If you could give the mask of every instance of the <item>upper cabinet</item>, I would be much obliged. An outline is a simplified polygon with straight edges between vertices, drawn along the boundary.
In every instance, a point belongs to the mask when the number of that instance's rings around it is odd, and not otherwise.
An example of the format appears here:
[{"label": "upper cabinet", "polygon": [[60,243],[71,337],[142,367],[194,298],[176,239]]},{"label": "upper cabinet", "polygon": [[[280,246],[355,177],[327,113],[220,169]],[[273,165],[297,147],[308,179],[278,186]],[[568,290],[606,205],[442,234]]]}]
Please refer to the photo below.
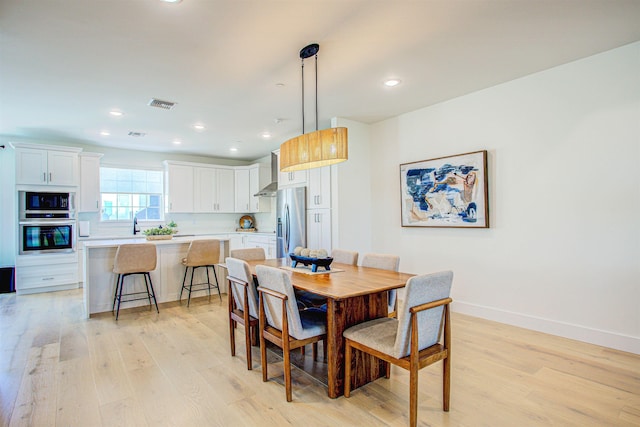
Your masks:
[{"label": "upper cabinet", "polygon": [[166,162],[165,176],[166,200],[166,212],[175,213],[190,213],[194,212],[194,170],[193,166],[178,163]]},{"label": "upper cabinet", "polygon": [[268,212],[270,209],[270,198],[260,197],[253,196],[257,193],[265,186],[270,183],[270,170],[265,164],[255,164],[248,166],[241,166],[235,167],[235,212],[242,213],[249,213]]},{"label": "upper cabinet", "polygon": [[307,171],[308,173],[307,205],[307,209],[331,208],[331,166],[326,166],[324,167],[311,169]]},{"label": "upper cabinet", "polygon": [[172,213],[234,213],[234,169],[230,167],[211,166],[204,164],[191,164],[184,162],[175,162],[165,161],[166,195],[166,211]]},{"label": "upper cabinet", "polygon": [[40,185],[63,186],[77,186],[79,182],[79,177],[78,154],[81,149],[63,147],[45,146],[40,147],[36,144],[14,144],[16,157],[16,185]]},{"label": "upper cabinet", "polygon": [[103,155],[96,153],[80,153],[80,185],[78,209],[79,212],[100,212],[100,159]]},{"label": "upper cabinet", "polygon": [[307,170],[298,171],[292,172],[280,172],[280,163],[279,150],[275,152],[278,156],[278,188],[293,187],[304,186],[307,182]]}]

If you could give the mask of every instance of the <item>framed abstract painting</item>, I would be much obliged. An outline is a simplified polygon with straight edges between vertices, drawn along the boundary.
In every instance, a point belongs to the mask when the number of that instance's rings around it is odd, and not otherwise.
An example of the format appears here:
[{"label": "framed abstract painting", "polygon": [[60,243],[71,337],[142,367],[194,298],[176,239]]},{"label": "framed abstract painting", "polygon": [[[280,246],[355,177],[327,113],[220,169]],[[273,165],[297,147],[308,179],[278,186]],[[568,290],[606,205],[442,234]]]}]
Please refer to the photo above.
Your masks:
[{"label": "framed abstract painting", "polygon": [[489,228],[487,161],[487,150],[409,163],[400,164],[402,227],[444,227]]}]

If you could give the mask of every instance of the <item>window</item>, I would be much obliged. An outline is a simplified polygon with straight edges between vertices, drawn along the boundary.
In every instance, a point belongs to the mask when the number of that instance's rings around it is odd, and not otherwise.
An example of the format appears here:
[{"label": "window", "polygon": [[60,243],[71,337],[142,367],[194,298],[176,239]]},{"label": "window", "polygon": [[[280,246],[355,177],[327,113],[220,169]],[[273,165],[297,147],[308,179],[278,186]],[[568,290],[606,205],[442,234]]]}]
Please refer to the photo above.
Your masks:
[{"label": "window", "polygon": [[101,167],[100,172],[101,206],[101,221],[133,220],[134,214],[138,220],[163,220],[163,173],[160,171],[128,169]]}]

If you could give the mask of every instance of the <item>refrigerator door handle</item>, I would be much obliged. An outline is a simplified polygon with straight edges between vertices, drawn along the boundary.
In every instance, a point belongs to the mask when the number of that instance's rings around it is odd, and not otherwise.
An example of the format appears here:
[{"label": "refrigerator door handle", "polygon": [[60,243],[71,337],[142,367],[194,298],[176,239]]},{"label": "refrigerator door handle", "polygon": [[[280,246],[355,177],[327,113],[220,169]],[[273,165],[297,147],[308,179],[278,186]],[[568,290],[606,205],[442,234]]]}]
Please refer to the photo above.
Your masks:
[{"label": "refrigerator door handle", "polygon": [[290,237],[290,212],[288,204],[286,206],[285,204],[284,221],[284,242],[285,256],[289,255]]}]

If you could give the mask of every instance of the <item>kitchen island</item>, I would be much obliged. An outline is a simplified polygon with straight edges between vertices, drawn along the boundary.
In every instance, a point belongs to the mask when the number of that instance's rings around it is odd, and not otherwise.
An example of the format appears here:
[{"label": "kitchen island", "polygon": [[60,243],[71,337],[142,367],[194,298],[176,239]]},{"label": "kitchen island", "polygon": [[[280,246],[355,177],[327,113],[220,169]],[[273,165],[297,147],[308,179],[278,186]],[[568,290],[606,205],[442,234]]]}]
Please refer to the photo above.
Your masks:
[{"label": "kitchen island", "polygon": [[[84,314],[87,319],[93,314],[112,311],[116,274],[112,273],[114,259],[118,246],[122,244],[147,243],[156,245],[157,251],[157,268],[150,273],[158,303],[178,300],[184,274],[184,267],[181,262],[186,256],[189,245],[193,240],[210,239],[220,240],[220,263],[224,262],[225,258],[229,256],[229,239],[218,236],[186,236],[174,238],[170,240],[153,240],[149,241],[144,238],[133,238],[95,240],[85,241],[83,257],[84,271],[83,277],[84,285]],[[144,289],[144,281],[142,276],[132,276],[127,278],[129,289]],[[225,270],[215,267],[221,292],[226,292]],[[203,268],[195,270],[194,283],[201,283],[207,280],[205,272]],[[123,309],[149,304],[144,300],[125,303]],[[206,295],[206,290],[194,291],[191,298]],[[215,279],[210,271],[211,280]]]}]

